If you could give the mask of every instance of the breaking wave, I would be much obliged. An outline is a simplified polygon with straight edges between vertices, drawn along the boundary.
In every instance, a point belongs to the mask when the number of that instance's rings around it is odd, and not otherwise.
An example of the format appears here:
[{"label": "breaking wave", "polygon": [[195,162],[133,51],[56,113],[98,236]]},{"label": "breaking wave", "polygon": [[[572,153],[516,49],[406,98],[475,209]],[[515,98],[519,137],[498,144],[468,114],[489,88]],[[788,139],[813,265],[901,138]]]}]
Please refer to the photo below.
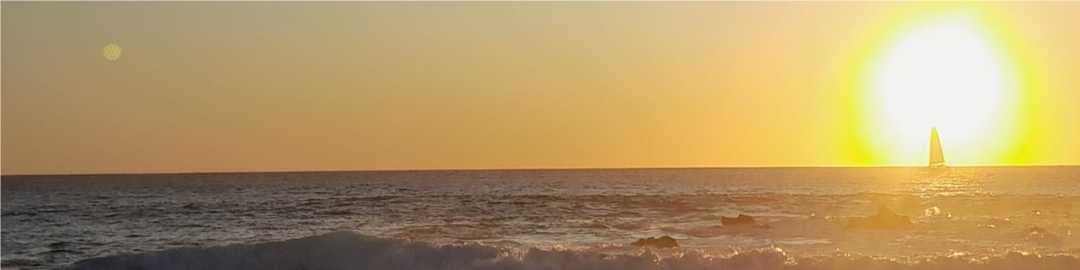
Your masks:
[{"label": "breaking wave", "polygon": [[285,241],[248,245],[235,245],[205,248],[180,248],[144,254],[109,256],[84,260],[71,265],[68,269],[359,269],[523,269],[780,269],[803,270],[826,269],[875,269],[890,270],[913,269],[986,269],[1080,269],[1080,258],[1066,255],[1042,255],[1014,252],[992,257],[978,257],[961,255],[924,258],[909,263],[893,259],[844,254],[828,256],[800,257],[792,256],[779,249],[765,249],[724,256],[715,256],[693,251],[672,253],[662,256],[647,250],[633,254],[611,254],[589,251],[528,249],[519,250],[474,244],[441,246],[415,241],[376,238],[349,232],[337,232],[322,235]]}]

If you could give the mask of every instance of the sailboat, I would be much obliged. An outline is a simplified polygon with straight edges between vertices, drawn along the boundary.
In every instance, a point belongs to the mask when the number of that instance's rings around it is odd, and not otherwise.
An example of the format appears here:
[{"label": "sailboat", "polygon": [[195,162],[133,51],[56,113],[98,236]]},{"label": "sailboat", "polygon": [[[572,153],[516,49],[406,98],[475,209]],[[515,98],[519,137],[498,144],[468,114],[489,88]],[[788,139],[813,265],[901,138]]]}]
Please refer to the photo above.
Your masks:
[{"label": "sailboat", "polygon": [[942,147],[936,127],[931,128],[930,140],[930,144],[929,165],[930,168],[942,168],[946,167],[945,164]]}]

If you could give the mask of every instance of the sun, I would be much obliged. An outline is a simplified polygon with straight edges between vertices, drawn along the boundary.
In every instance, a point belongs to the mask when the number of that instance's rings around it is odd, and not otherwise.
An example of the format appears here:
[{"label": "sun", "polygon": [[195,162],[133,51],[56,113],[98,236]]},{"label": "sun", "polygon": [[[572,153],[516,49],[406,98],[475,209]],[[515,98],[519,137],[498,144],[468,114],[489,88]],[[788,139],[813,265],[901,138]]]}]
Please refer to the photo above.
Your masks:
[{"label": "sun", "polygon": [[952,163],[994,163],[993,156],[1002,151],[1007,143],[1001,141],[1010,128],[1008,121],[1017,86],[1010,66],[1001,48],[976,15],[960,13],[930,17],[908,25],[894,35],[869,67],[865,84],[866,98],[864,111],[869,115],[867,125],[875,130],[875,147],[886,153],[890,164],[922,164],[926,162],[929,131],[935,126],[940,132],[947,159]]}]

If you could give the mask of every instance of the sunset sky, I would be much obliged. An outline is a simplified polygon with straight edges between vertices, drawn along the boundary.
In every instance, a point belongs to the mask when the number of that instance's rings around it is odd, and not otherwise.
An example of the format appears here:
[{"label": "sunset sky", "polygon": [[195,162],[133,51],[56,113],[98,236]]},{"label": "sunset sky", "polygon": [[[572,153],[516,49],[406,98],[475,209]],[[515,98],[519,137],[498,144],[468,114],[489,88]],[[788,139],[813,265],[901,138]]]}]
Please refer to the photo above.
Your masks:
[{"label": "sunset sky", "polygon": [[[929,126],[940,130],[947,162],[953,165],[1033,164],[1080,164],[1080,26],[1080,3],[919,4],[873,3],[252,3],[2,3],[2,174],[145,172],[503,168],[726,166],[869,166],[926,165]],[[108,43],[123,49],[114,62],[102,54]]]}]

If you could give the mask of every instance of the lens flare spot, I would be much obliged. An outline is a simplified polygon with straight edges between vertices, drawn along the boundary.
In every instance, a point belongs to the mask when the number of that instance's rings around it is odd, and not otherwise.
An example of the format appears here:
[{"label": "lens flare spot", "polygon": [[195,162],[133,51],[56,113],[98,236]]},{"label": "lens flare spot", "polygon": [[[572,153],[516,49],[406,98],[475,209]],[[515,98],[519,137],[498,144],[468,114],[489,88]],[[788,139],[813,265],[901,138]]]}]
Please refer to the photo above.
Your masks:
[{"label": "lens flare spot", "polygon": [[119,45],[115,43],[110,43],[103,47],[103,55],[105,59],[111,62],[114,62],[120,59],[123,51]]}]

